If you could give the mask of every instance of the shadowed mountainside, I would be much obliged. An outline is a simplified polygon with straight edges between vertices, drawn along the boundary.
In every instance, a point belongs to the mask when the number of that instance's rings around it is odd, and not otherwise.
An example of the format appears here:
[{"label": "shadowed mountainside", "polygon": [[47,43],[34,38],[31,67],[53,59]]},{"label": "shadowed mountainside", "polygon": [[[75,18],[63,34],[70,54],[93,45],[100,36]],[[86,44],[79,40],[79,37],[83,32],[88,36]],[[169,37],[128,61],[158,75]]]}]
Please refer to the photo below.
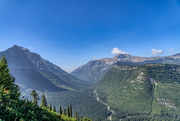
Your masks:
[{"label": "shadowed mountainside", "polygon": [[79,79],[71,75],[64,71],[59,67],[42,58],[38,54],[30,52],[28,49],[16,45],[12,47],[6,50],[7,51],[0,52],[0,57],[5,56],[7,59],[11,73],[13,74],[16,79],[16,83],[18,83],[30,88],[43,91],[45,90],[52,91],[74,90],[79,90],[85,83]]}]

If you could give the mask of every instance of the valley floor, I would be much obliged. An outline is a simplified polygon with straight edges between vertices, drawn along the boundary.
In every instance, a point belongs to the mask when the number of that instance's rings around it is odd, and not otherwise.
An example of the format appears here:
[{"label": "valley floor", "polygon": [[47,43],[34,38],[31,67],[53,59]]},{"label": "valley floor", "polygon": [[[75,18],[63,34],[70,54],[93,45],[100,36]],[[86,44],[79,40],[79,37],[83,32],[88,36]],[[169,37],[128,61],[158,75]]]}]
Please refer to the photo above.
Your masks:
[{"label": "valley floor", "polygon": [[[37,92],[40,98],[43,93],[46,96],[47,102],[53,104],[56,108],[58,112],[59,106],[63,107],[61,108],[66,108],[67,106],[67,105],[71,104],[73,108],[73,113],[74,115],[76,110],[77,111],[79,112],[79,116],[88,117],[92,119],[94,120],[92,121],[101,121],[105,119],[108,115],[110,115],[108,110],[107,109],[107,105],[105,105],[98,101],[94,98],[94,94],[93,94],[92,90],[84,90],[80,92],[68,91],[54,92],[44,91],[46,92],[37,91]],[[30,100],[31,100],[30,92],[32,91],[31,89],[27,89],[27,88],[21,86],[21,91],[23,96],[24,96]]]},{"label": "valley floor", "polygon": [[114,113],[115,115],[115,111],[109,108],[111,107],[106,103],[104,103],[101,99],[100,101],[100,97],[98,95],[97,91],[95,90],[92,92],[95,94],[96,98],[96,100],[106,106],[107,106],[107,110],[111,112],[111,114],[106,118],[111,121],[112,121],[112,117]]}]

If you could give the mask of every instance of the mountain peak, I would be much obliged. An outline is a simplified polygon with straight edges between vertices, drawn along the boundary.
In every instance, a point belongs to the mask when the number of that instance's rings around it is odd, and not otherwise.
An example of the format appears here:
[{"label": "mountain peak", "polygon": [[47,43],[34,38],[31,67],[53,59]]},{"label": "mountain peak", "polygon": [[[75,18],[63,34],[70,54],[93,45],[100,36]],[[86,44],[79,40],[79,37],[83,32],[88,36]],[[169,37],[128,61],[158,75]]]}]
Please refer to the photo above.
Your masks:
[{"label": "mountain peak", "polygon": [[27,49],[17,45],[14,45],[14,46],[6,50],[7,51],[0,52],[0,57],[3,56],[5,56],[7,58],[8,66],[11,71],[12,75],[17,78],[17,83],[21,84],[29,88],[40,90],[53,90],[51,91],[60,90],[79,90],[80,87],[85,84],[84,82],[77,78],[68,74],[68,73],[64,71],[59,67],[44,59],[40,57],[40,55],[31,52]]},{"label": "mountain peak", "polygon": [[15,45],[12,47],[7,49],[6,51],[8,52],[11,51],[9,52],[14,51],[12,52],[22,51],[19,46]]},{"label": "mountain peak", "polygon": [[128,60],[132,59],[133,56],[132,56],[128,54],[117,54],[113,59],[117,61],[124,60]]},{"label": "mountain peak", "polygon": [[30,52],[29,49],[25,48],[21,46],[18,46],[21,50],[25,51]]},{"label": "mountain peak", "polygon": [[14,48],[19,49],[21,48],[19,47],[21,46],[15,45],[10,48],[8,49],[13,49],[11,48],[16,49]]},{"label": "mountain peak", "polygon": [[19,47],[16,45],[12,46],[15,47]]},{"label": "mountain peak", "polygon": [[31,52],[26,48],[22,47],[22,46],[15,45],[11,47],[6,50],[7,52],[11,52],[12,51],[14,53],[20,52],[18,53],[25,52]]}]

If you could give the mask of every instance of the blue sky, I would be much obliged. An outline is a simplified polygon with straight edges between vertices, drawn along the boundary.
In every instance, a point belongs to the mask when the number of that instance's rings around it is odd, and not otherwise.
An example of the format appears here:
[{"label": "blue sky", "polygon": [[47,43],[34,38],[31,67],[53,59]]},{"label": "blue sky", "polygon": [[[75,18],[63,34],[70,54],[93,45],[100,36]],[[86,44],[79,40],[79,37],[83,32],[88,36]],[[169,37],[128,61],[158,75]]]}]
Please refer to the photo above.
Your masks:
[{"label": "blue sky", "polygon": [[132,55],[149,57],[152,56],[165,56],[180,53],[180,0],[15,0],[0,0],[0,51],[3,51],[15,44],[29,49],[33,52],[40,54],[44,58],[59,66],[63,69],[69,72],[93,59],[94,58],[99,59],[107,57],[114,57],[114,54],[121,53],[128,53]]}]

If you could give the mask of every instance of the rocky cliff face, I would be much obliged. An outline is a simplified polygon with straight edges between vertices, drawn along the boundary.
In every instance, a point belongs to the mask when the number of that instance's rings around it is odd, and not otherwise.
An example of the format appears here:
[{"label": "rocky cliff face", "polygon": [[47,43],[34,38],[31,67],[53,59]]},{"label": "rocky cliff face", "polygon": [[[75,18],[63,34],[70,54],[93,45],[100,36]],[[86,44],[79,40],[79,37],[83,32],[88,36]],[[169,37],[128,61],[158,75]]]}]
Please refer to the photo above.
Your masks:
[{"label": "rocky cliff face", "polygon": [[84,82],[77,78],[71,75],[64,71],[59,67],[42,58],[41,57],[41,56],[35,53],[30,52],[28,49],[27,49],[16,45],[12,47],[3,52],[0,52],[0,57],[5,56],[7,59],[9,65],[10,71],[15,78],[17,83],[21,84],[26,87],[38,90],[58,91],[65,90],[75,90],[82,86],[84,83]]},{"label": "rocky cliff face", "polygon": [[73,75],[85,81],[93,83],[98,82],[108,71],[112,66],[114,64],[118,62],[122,62],[135,63],[139,65],[151,63],[158,63],[171,64],[175,64],[180,65],[180,54],[172,55],[173,56],[159,57],[152,57],[148,58],[144,57],[134,56],[127,54],[119,54],[112,58],[106,58],[98,60],[93,60],[82,66],[77,69],[71,73]]}]

